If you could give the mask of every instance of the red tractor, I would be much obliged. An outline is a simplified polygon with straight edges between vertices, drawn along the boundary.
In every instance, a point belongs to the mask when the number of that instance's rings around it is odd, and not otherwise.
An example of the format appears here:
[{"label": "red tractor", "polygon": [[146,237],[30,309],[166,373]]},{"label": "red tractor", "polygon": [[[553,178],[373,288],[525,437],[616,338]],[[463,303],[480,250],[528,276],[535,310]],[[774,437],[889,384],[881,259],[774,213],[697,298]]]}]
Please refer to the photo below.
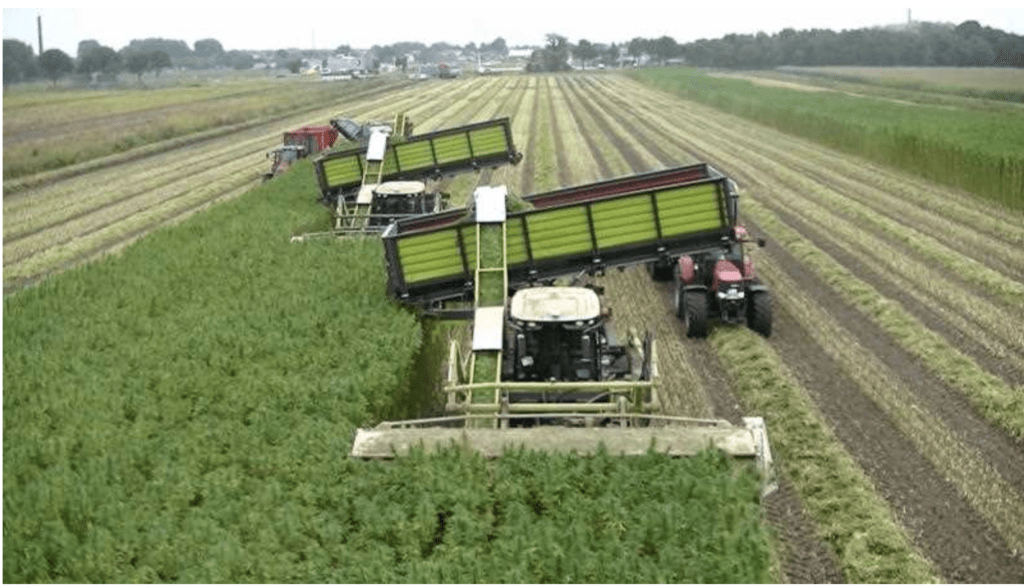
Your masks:
[{"label": "red tractor", "polygon": [[264,174],[264,182],[287,170],[298,160],[320,152],[331,147],[338,137],[338,132],[333,126],[327,125],[307,126],[284,133],[282,145],[267,154],[268,159],[273,155],[273,162],[270,171]]},{"label": "red tractor", "polygon": [[[770,336],[772,328],[772,308],[770,292],[758,279],[750,257],[744,251],[744,244],[753,242],[744,227],[738,225],[733,228],[732,239],[723,244],[722,248],[679,257],[676,267],[675,278],[676,289],[675,296],[677,315],[685,323],[688,337],[705,337],[708,332],[710,317],[714,316],[726,323],[744,323],[754,331],[766,337]],[[763,239],[758,239],[758,246],[763,247],[765,243]]]}]

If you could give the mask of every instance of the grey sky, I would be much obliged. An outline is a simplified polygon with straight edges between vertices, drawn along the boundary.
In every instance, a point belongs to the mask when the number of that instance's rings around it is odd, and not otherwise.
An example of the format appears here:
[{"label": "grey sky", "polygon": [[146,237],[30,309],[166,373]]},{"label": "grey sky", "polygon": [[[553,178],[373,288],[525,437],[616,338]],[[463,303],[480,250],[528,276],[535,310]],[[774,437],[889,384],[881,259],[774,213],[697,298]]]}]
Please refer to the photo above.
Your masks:
[{"label": "grey sky", "polygon": [[906,22],[908,8],[914,20],[953,22],[972,20],[1016,34],[1024,34],[1024,2],[939,0],[898,3],[882,0],[862,0],[855,3],[799,0],[755,1],[619,0],[615,1],[489,0],[437,0],[433,2],[402,0],[338,0],[328,3],[249,2],[209,3],[170,2],[122,3],[97,2],[77,7],[3,8],[3,36],[27,42],[38,52],[36,17],[42,15],[44,48],[58,48],[75,57],[79,41],[90,39],[119,50],[133,39],[156,37],[185,41],[191,48],[200,39],[215,38],[227,49],[332,48],[346,44],[358,49],[404,41],[465,43],[488,43],[501,36],[510,45],[542,45],[547,33],[558,33],[574,43],[584,38],[593,42],[624,42],[636,37],[652,38],[668,35],[681,43],[703,38],[716,38],[731,33],[773,33],[786,28],[839,30]]}]

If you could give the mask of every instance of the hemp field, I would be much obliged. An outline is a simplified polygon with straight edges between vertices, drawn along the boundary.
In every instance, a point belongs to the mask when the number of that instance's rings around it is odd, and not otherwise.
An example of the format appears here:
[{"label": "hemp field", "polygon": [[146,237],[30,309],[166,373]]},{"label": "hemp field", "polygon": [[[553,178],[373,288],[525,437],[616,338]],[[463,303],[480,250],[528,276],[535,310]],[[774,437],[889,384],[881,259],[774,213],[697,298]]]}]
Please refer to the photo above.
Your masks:
[{"label": "hemp field", "polygon": [[[756,266],[773,293],[775,324],[770,340],[739,328],[716,328],[708,340],[689,340],[673,312],[670,288],[631,268],[601,278],[618,322],[654,329],[670,413],[695,417],[764,415],[782,477],[780,489],[763,504],[775,539],[778,582],[950,582],[1015,583],[1024,580],[1024,255],[1024,216],[1020,210],[837,151],[614,73],[602,74],[523,75],[424,82],[366,94],[339,95],[338,101],[288,121],[230,133],[70,178],[32,183],[4,200],[4,284],[7,292],[41,280],[59,282],[64,276],[45,277],[120,248],[159,227],[230,198],[244,204],[266,163],[263,154],[289,125],[324,122],[336,114],[384,120],[403,110],[423,131],[510,115],[516,144],[525,156],[521,164],[450,183],[454,198],[465,197],[475,182],[507,185],[518,195],[699,161],[708,162],[737,181],[741,189],[740,217],[754,236],[765,236],[768,246],[753,253]],[[8,364],[8,320],[33,304],[36,287],[5,299],[5,480],[11,460],[31,451],[8,454],[10,424],[23,416],[26,388],[9,394],[7,380],[51,364]],[[252,227],[272,249],[317,217],[290,215],[292,225],[264,224]],[[247,264],[261,288],[274,288],[275,265]],[[323,299],[332,316],[347,312],[343,300],[332,306],[327,291]],[[359,244],[371,267],[381,263],[373,248]],[[269,333],[288,324],[287,316],[260,327]],[[253,438],[249,450],[258,453],[267,441]],[[5,518],[5,580],[10,544]],[[18,489],[5,484],[5,506]],[[309,165],[296,167],[292,174],[313,174]],[[236,307],[249,295],[243,280]],[[329,445],[337,442],[318,437],[310,443]],[[342,271],[324,263],[321,272]],[[187,505],[192,494],[176,497]]]}]

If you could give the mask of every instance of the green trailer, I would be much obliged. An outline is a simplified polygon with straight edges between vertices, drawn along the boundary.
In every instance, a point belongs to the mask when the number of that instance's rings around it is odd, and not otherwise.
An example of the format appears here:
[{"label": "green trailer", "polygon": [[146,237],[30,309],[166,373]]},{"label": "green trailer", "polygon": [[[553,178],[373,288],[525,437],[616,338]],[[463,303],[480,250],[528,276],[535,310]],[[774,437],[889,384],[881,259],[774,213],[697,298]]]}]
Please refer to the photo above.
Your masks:
[{"label": "green trailer", "polygon": [[[599,182],[525,197],[531,208],[507,214],[507,270],[509,287],[513,288],[582,272],[597,274],[609,268],[645,264],[667,267],[682,255],[718,249],[735,237],[737,191],[734,182],[709,165],[703,163]],[[388,270],[388,291],[397,301],[433,310],[441,310],[446,302],[470,300],[474,290],[474,270],[476,266],[476,228],[474,210],[454,209],[443,213],[399,220],[388,227],[382,235]]]},{"label": "green trailer", "polygon": [[314,164],[322,199],[332,205],[341,197],[354,201],[368,174],[373,176],[374,183],[403,180],[419,181],[509,164],[517,164],[523,155],[516,151],[512,136],[510,120],[506,117],[412,136],[390,141],[380,161],[367,161],[367,149],[363,146],[327,154],[317,159]]}]

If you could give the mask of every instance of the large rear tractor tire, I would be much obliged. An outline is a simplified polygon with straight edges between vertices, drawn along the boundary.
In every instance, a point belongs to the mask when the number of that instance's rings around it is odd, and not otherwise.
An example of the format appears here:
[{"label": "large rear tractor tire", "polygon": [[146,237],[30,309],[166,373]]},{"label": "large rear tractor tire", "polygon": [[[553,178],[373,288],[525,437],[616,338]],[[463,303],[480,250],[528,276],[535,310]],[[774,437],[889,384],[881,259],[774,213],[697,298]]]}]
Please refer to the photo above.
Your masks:
[{"label": "large rear tractor tire", "polygon": [[679,301],[682,314],[681,317],[686,325],[687,337],[694,338],[703,338],[707,336],[709,324],[708,317],[708,305],[706,293],[700,290],[687,292],[679,289]]},{"label": "large rear tractor tire", "polygon": [[766,338],[770,337],[772,330],[772,308],[770,291],[765,290],[759,290],[751,293],[748,303],[748,313],[747,322],[750,329],[760,334]]}]

